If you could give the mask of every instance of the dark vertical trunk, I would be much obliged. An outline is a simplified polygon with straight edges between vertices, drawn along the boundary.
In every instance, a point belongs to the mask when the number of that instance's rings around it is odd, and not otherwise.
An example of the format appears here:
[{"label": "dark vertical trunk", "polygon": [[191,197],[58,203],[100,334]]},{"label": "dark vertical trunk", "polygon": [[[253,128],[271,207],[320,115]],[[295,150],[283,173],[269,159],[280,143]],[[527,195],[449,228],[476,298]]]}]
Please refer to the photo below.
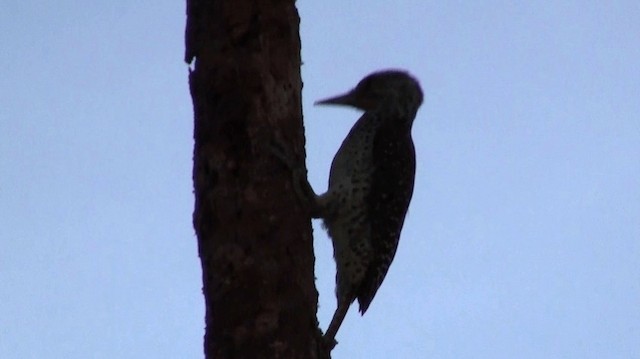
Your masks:
[{"label": "dark vertical trunk", "polygon": [[299,18],[293,0],[187,0],[186,61],[194,64],[189,79],[194,111],[194,163],[193,176],[195,195],[194,225],[197,235],[202,268],[206,309],[205,358],[316,358],[320,334],[316,320],[317,294],[314,285],[312,236],[309,217],[301,210],[291,189],[290,172],[271,154],[270,145],[275,136],[291,144],[300,155],[305,149],[302,129]]}]

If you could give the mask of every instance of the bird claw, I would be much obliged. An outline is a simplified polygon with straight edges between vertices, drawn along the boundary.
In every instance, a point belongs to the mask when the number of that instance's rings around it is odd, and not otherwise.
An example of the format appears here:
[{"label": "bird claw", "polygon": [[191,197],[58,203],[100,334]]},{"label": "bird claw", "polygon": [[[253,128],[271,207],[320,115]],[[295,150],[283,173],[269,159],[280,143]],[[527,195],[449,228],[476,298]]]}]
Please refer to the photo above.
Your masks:
[{"label": "bird claw", "polygon": [[277,137],[271,140],[270,147],[271,153],[283,163],[289,170],[294,171],[298,168],[301,167],[299,163],[301,161],[297,161],[295,157],[296,157],[292,152],[282,140],[281,138]]},{"label": "bird claw", "polygon": [[296,159],[296,157],[287,145],[281,139],[276,137],[271,141],[271,153],[283,163],[292,173],[292,177],[293,189],[300,202],[312,212],[312,216],[315,216],[317,206],[316,203],[316,195],[308,181],[307,176],[307,171],[304,165],[304,162]]}]

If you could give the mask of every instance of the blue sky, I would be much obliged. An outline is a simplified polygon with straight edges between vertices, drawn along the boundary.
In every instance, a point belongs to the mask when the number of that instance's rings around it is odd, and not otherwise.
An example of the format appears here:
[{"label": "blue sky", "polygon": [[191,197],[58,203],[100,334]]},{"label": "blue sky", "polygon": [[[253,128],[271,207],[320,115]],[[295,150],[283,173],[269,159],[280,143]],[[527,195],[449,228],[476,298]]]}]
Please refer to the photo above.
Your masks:
[{"label": "blue sky", "polygon": [[[347,91],[370,71],[390,67],[408,68],[421,82],[426,97],[413,129],[419,163],[415,193],[394,265],[364,318],[352,309],[340,330],[333,358],[640,358],[640,10],[638,2],[458,2],[404,1],[384,2],[298,1],[301,16],[303,95],[310,180],[318,193],[325,190],[331,158],[360,113],[345,108],[313,107],[313,101]],[[193,204],[191,177],[192,113],[183,54],[184,4],[179,1],[45,2],[9,0],[0,13],[0,104],[0,358],[201,358],[204,314],[199,262],[191,220]],[[331,245],[319,223],[315,224],[320,323],[325,329],[335,307]]]}]

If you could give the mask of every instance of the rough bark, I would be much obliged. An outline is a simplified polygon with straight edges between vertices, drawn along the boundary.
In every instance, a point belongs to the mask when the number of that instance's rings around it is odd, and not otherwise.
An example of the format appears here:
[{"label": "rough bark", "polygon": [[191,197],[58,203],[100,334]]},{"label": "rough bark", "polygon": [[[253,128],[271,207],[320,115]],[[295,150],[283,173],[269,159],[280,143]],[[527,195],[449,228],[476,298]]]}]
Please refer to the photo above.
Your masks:
[{"label": "rough bark", "polygon": [[301,209],[291,189],[290,173],[272,153],[270,145],[275,137],[291,146],[293,152],[303,156],[304,148],[301,101],[299,18],[293,0],[187,0],[186,61],[194,64],[189,79],[194,111],[194,160],[193,177],[195,196],[194,222],[203,274],[203,289],[206,305],[205,358],[307,358],[324,357],[318,353],[321,336],[315,315],[317,307],[317,292],[314,286],[314,263],[310,219]]}]

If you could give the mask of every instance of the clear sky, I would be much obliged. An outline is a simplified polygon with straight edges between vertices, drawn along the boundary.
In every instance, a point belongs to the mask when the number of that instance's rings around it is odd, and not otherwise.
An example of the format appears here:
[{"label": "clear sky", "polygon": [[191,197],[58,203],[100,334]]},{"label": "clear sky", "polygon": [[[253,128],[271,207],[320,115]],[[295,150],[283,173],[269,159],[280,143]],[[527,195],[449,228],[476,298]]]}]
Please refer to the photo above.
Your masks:
[{"label": "clear sky", "polygon": [[[318,192],[325,191],[331,158],[360,113],[344,108],[314,107],[313,101],[346,91],[370,71],[390,67],[406,68],[420,80],[426,96],[413,130],[418,158],[416,189],[394,264],[365,317],[360,317],[353,307],[338,335],[334,358],[640,358],[640,5],[635,1],[544,1],[524,2],[488,1],[300,1],[305,119],[310,180]],[[184,3],[180,1],[8,1],[0,12],[0,310],[0,358],[202,358],[203,310],[199,261],[191,221],[193,202],[191,178],[192,111],[183,56]],[[331,244],[317,222],[315,226],[320,323],[325,329],[335,307]]]}]

